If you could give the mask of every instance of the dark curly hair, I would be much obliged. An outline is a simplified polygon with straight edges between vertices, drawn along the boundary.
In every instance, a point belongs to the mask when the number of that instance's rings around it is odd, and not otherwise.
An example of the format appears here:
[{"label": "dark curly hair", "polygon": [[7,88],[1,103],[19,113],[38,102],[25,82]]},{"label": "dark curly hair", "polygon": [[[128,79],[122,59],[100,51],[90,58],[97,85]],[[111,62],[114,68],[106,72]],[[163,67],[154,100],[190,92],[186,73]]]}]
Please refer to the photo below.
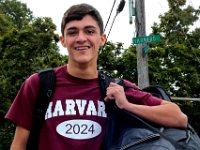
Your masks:
[{"label": "dark curly hair", "polygon": [[92,6],[88,4],[82,3],[83,4],[79,4],[71,6],[64,14],[62,19],[61,26],[61,32],[63,36],[64,34],[65,25],[69,22],[75,20],[81,20],[84,16],[89,15],[95,20],[96,20],[98,25],[100,29],[100,33],[103,34],[103,21],[101,16],[98,10]]}]

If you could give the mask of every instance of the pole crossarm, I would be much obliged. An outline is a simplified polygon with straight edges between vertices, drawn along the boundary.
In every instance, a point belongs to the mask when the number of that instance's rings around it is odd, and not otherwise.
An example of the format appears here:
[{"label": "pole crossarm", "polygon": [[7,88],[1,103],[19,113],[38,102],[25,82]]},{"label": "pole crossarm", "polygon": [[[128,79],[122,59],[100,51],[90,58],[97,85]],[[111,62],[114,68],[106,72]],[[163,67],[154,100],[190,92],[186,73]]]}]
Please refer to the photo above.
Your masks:
[{"label": "pole crossarm", "polygon": [[171,97],[172,100],[187,101],[199,101],[200,103],[200,98],[196,98],[184,97]]}]

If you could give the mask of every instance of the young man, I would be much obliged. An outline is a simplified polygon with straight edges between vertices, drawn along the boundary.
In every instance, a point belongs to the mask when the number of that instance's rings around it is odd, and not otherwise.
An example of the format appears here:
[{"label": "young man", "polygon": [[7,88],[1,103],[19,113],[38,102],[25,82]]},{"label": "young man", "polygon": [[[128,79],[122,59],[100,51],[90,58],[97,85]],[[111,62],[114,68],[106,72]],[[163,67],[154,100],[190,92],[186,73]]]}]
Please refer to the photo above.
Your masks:
[{"label": "young man", "polygon": [[[100,149],[106,130],[107,116],[105,108],[105,104],[103,100],[98,81],[98,72],[97,67],[98,51],[101,46],[103,46],[106,40],[106,36],[103,32],[103,22],[98,10],[87,4],[80,4],[70,7],[64,14],[61,25],[62,35],[60,38],[61,43],[68,51],[69,56],[68,63],[65,65],[54,69],[56,73],[56,87],[46,113],[45,122],[42,128],[40,136],[39,149],[42,150],[63,150],[67,149],[72,150],[96,150]],[[107,89],[107,94],[105,101],[114,100],[117,106],[122,109],[125,109],[147,119],[159,124],[170,127],[179,127],[184,128],[187,124],[187,116],[183,114],[176,104],[159,99],[150,95],[150,94],[129,88],[125,92],[122,86],[114,83],[111,83]],[[33,109],[37,98],[39,83],[39,79],[38,74],[33,74],[25,81],[18,93],[6,117],[14,122],[17,126],[13,142],[11,146],[11,150],[25,150],[31,127],[33,118]],[[136,87],[133,83],[125,80],[125,85],[130,85]]]}]

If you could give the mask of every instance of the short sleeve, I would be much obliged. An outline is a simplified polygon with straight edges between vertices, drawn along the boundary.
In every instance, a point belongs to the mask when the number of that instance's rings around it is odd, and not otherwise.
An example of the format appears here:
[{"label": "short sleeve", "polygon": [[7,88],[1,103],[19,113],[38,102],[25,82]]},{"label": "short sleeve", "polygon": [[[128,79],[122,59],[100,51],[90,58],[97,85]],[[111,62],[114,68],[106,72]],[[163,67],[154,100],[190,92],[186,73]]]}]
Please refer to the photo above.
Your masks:
[{"label": "short sleeve", "polygon": [[35,73],[25,80],[17,94],[12,104],[5,117],[5,118],[10,120],[17,125],[18,125],[29,130],[31,127],[32,122],[33,118],[33,112],[37,97],[38,93],[39,83],[39,78],[38,74]]},{"label": "short sleeve", "polygon": [[159,105],[161,104],[162,99],[156,97],[147,92],[143,91],[140,89],[139,89],[137,85],[127,80],[124,80],[125,88],[126,86],[125,92],[127,99],[131,102],[137,104],[152,106]]}]

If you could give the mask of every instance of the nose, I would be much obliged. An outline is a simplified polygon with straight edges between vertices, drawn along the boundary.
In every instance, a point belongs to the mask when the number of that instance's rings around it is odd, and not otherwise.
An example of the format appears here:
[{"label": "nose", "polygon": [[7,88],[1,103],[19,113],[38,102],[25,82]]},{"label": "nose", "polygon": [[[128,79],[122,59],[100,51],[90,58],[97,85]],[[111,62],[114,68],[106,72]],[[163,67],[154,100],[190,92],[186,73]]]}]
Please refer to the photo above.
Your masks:
[{"label": "nose", "polygon": [[87,38],[85,33],[81,31],[80,31],[76,39],[76,42],[85,42]]}]

